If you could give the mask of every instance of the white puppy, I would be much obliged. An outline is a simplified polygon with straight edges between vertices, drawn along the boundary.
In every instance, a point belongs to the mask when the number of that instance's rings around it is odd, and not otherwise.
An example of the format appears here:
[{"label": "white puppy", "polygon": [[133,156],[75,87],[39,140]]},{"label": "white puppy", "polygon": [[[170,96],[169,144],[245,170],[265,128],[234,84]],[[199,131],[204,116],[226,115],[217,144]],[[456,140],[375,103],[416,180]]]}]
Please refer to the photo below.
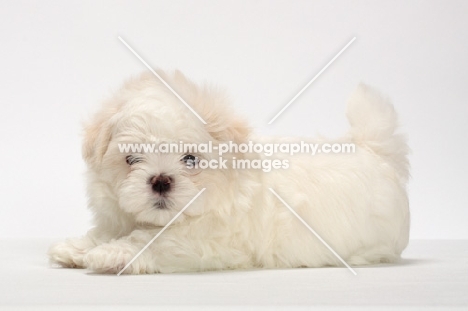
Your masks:
[{"label": "white puppy", "polygon": [[408,175],[407,147],[404,137],[396,133],[397,117],[392,105],[369,87],[361,85],[350,99],[347,114],[352,129],[338,142],[355,143],[355,153],[339,154],[319,154],[275,155],[270,157],[288,161],[289,168],[272,169],[269,173],[259,169],[232,169],[233,159],[266,160],[266,155],[236,152],[224,154],[222,159],[227,159],[227,168],[213,169],[190,169],[187,164],[194,164],[194,158],[209,160],[218,158],[217,151],[193,154],[174,153],[121,153],[118,144],[129,143],[206,143],[211,141],[214,147],[229,141],[239,144],[254,141],[268,141],[253,137],[245,121],[234,114],[227,105],[224,94],[214,89],[195,85],[178,72],[171,74],[158,72],[206,122],[206,126],[155,77],[149,73],[127,82],[102,108],[85,128],[83,155],[88,167],[88,186],[89,206],[94,214],[94,227],[82,238],[69,239],[51,247],[49,254],[51,261],[64,267],[76,267],[104,273],[117,273],[203,188],[207,188],[124,272],[133,274],[179,272],[223,269],[343,266],[340,262],[268,189],[272,188],[290,206],[351,266],[396,261],[408,243],[409,231],[409,213],[406,186]]}]

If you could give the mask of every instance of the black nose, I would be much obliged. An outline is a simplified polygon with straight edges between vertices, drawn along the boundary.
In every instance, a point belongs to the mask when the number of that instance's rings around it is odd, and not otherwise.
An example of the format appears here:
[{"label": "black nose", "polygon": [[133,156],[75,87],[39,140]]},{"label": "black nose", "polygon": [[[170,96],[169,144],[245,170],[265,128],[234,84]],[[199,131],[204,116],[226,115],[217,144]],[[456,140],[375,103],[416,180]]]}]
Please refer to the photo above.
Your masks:
[{"label": "black nose", "polygon": [[166,192],[170,190],[172,181],[171,178],[165,175],[161,175],[157,176],[153,176],[150,180],[150,182],[152,186],[152,190],[161,194]]}]

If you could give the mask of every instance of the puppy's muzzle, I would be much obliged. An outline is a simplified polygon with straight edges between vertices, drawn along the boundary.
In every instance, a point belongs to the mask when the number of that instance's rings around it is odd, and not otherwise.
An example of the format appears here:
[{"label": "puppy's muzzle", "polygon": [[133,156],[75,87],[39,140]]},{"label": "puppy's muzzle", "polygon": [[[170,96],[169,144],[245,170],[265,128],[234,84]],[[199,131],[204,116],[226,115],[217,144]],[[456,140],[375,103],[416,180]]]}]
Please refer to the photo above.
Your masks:
[{"label": "puppy's muzzle", "polygon": [[152,190],[157,193],[162,194],[168,192],[171,188],[172,179],[168,176],[162,174],[158,176],[153,176],[150,180],[150,182],[152,186]]}]

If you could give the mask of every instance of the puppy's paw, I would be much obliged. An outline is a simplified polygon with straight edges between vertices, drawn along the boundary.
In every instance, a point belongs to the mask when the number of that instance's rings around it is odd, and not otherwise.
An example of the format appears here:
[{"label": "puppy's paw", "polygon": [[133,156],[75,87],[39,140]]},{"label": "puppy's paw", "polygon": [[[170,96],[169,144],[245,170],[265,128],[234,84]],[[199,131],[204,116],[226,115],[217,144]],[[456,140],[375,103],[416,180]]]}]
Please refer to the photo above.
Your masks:
[{"label": "puppy's paw", "polygon": [[[84,258],[85,266],[92,271],[99,273],[113,274],[117,274],[125,267],[127,263],[131,261],[138,251],[136,248],[131,245],[119,243],[107,243],[99,246],[88,252]],[[146,273],[135,269],[138,259],[122,273],[129,274]]]},{"label": "puppy's paw", "polygon": [[48,253],[50,263],[54,265],[58,265],[65,268],[84,268],[85,266],[83,260],[85,255],[94,245],[84,239],[67,239],[69,240],[52,245],[49,250]]}]

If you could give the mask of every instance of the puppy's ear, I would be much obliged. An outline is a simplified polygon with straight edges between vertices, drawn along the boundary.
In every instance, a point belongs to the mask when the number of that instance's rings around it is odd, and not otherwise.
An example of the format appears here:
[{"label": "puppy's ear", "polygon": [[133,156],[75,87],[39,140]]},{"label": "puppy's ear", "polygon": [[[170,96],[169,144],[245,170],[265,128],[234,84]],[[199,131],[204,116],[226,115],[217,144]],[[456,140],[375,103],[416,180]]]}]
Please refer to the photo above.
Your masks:
[{"label": "puppy's ear", "polygon": [[222,141],[232,141],[238,143],[246,141],[251,132],[251,128],[248,125],[247,121],[241,117],[235,114],[229,105],[229,100],[224,91],[212,86],[205,86],[201,87],[197,85],[184,76],[180,71],[176,70],[173,77],[173,84],[176,89],[186,101],[203,119],[206,123],[205,128],[215,140]]},{"label": "puppy's ear", "polygon": [[114,122],[115,111],[103,110],[96,114],[89,123],[84,125],[84,138],[82,148],[82,155],[86,163],[92,166],[101,162],[102,159],[107,150],[112,137],[112,133],[115,121]]},{"label": "puppy's ear", "polygon": [[226,113],[228,115],[215,115],[215,113],[219,113],[218,111],[209,113],[210,114],[203,114],[206,116],[205,120],[207,123],[205,127],[210,134],[213,138],[219,141],[232,141],[239,144],[246,141],[251,133],[251,129],[246,121],[240,117],[236,116],[228,109],[221,112],[222,114]]}]

